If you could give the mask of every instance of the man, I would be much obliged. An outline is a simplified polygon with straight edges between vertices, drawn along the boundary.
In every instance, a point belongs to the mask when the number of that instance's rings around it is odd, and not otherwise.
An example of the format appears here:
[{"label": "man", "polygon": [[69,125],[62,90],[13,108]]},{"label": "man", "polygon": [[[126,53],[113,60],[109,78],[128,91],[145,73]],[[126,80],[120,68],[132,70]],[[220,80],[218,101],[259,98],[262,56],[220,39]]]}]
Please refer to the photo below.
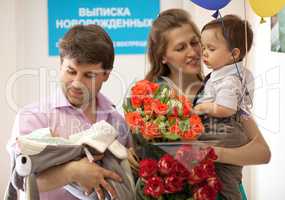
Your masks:
[{"label": "man", "polygon": [[[92,124],[101,120],[105,120],[116,128],[119,133],[118,139],[124,146],[130,146],[130,139],[128,134],[128,130],[123,118],[114,109],[111,102],[100,93],[101,86],[108,78],[113,67],[114,57],[114,49],[112,41],[106,32],[100,27],[96,25],[77,25],[70,29],[64,36],[59,45],[61,66],[60,67],[60,75],[61,89],[54,100],[48,100],[43,104],[36,104],[27,106],[20,111],[17,115],[13,130],[13,136],[8,146],[13,152],[16,136],[20,134],[28,134],[37,129],[49,127],[54,136],[66,137],[84,130],[90,128]],[[49,169],[40,174],[37,178],[41,199],[46,200],[52,200],[56,199],[67,200],[77,199],[63,189],[64,185],[75,182],[81,186],[88,195],[95,189],[100,199],[103,199],[104,190],[108,191],[113,197],[117,197],[115,191],[106,180],[106,178],[112,179],[119,182],[121,179],[117,174],[101,167],[95,163],[91,163],[85,158],[78,161],[73,161],[69,163]],[[98,157],[95,159],[100,159],[103,157]]]}]

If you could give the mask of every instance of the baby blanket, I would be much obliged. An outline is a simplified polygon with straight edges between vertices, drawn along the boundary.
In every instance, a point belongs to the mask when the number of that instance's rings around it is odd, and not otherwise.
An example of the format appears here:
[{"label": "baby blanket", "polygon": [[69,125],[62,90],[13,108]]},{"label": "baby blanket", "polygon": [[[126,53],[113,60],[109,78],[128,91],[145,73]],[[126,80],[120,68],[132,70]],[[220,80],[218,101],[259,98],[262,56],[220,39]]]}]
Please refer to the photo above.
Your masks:
[{"label": "baby blanket", "polygon": [[[116,140],[118,133],[110,124],[104,121],[100,121],[92,125],[92,127],[79,133],[72,135],[67,139],[52,136],[48,128],[38,129],[27,135],[18,136],[16,142],[16,150],[13,158],[11,179],[5,195],[5,200],[17,200],[17,190],[23,190],[26,194],[26,200],[38,200],[40,199],[36,181],[36,175],[45,170],[51,167],[63,164],[73,160],[78,160],[84,157],[88,154],[90,159],[90,154],[104,154],[103,158],[100,162],[101,166],[107,169],[115,172],[122,177],[123,182],[119,182],[108,180],[108,181],[116,191],[119,199],[126,200],[130,200],[135,199],[134,194],[134,183],[130,167],[127,158],[127,149]],[[88,196],[85,196],[83,190],[75,182],[74,184],[66,185],[65,188],[76,197],[83,200],[91,200],[98,199],[95,192]],[[108,193],[105,192],[105,199],[107,200],[111,199]]]}]

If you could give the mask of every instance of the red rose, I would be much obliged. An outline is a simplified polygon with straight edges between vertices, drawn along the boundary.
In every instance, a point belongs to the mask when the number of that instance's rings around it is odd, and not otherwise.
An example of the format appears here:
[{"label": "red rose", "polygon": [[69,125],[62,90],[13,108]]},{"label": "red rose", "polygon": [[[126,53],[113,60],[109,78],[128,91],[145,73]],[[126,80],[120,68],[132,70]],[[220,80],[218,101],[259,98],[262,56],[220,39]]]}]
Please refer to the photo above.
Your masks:
[{"label": "red rose", "polygon": [[159,84],[157,83],[150,83],[149,85],[151,89],[152,93],[155,93],[159,87]]},{"label": "red rose", "polygon": [[184,181],[187,180],[188,176],[189,176],[189,172],[181,163],[177,162],[175,162],[172,167],[172,169],[170,173],[170,174],[174,176],[179,177]]},{"label": "red rose", "polygon": [[142,81],[138,81],[131,89],[131,94],[134,95],[138,95],[143,97],[144,96],[151,95],[159,88],[159,84],[150,82],[151,81],[145,80],[140,80]]},{"label": "red rose", "polygon": [[166,115],[168,111],[168,105],[163,103],[161,103],[159,99],[154,99],[152,103],[153,109],[156,114],[161,115]]},{"label": "red rose", "polygon": [[208,177],[216,176],[215,166],[213,162],[214,161],[209,160],[205,160],[207,161],[204,161],[202,165],[204,171],[205,170],[207,174],[207,178]]},{"label": "red rose", "polygon": [[205,185],[195,190],[193,194],[194,200],[216,200],[217,194],[217,192],[209,186],[207,185]]},{"label": "red rose", "polygon": [[221,190],[222,187],[221,182],[217,176],[213,177],[211,177],[207,179],[207,182],[209,186],[217,192]]},{"label": "red rose", "polygon": [[142,126],[144,122],[140,114],[141,113],[135,112],[128,112],[130,113],[126,113],[125,116],[126,121],[132,130],[134,130],[141,127]]},{"label": "red rose", "polygon": [[161,134],[159,130],[159,127],[155,124],[151,122],[147,122],[143,125],[145,126],[142,126],[141,130],[143,137],[147,139],[151,139],[161,137]]},{"label": "red rose", "polygon": [[190,174],[188,178],[189,182],[192,184],[198,183],[210,177],[216,176],[215,167],[214,162],[210,160],[206,160],[201,162],[200,161],[199,165],[195,166],[190,172]]},{"label": "red rose", "polygon": [[148,178],[155,175],[156,174],[158,170],[157,165],[157,161],[152,159],[145,159],[141,161],[140,160],[139,167],[139,176],[145,179],[146,178]]},{"label": "red rose", "polygon": [[182,177],[174,176],[172,175],[165,178],[165,192],[168,193],[174,193],[182,191],[184,187],[184,182]]},{"label": "red rose", "polygon": [[166,115],[168,111],[168,105],[163,103],[159,103],[161,104],[157,105],[155,112],[159,115]]},{"label": "red rose", "polygon": [[164,192],[164,187],[163,180],[159,177],[156,176],[149,178],[146,183],[144,187],[144,194],[147,195],[151,196],[155,198],[157,198],[163,194]]},{"label": "red rose", "polygon": [[183,107],[183,117],[188,117],[190,115],[191,107],[190,103],[186,102],[184,102]]},{"label": "red rose", "polygon": [[136,95],[132,96],[131,97],[131,103],[133,108],[137,108],[141,107],[142,103],[142,101],[140,97]]},{"label": "red rose", "polygon": [[145,114],[151,115],[154,111],[153,110],[152,105],[153,99],[150,97],[145,97],[143,100],[144,110]]},{"label": "red rose", "polygon": [[135,86],[131,88],[131,95],[134,96],[140,96],[142,97],[148,95],[149,91],[148,93],[147,87],[143,84],[136,84]]},{"label": "red rose", "polygon": [[148,104],[144,104],[144,113],[147,115],[152,115],[153,113],[152,106]]},{"label": "red rose", "polygon": [[218,157],[217,156],[214,149],[212,147],[208,147],[207,149],[208,153],[207,152],[206,158],[210,160],[217,160]]},{"label": "red rose", "polygon": [[191,170],[190,171],[188,178],[188,182],[191,184],[196,184],[201,182],[204,181],[207,176],[206,172],[199,166],[197,167],[196,167]]},{"label": "red rose", "polygon": [[192,114],[189,120],[191,126],[193,124],[201,123],[201,119],[198,115],[194,114]]},{"label": "red rose", "polygon": [[163,157],[162,156],[158,162],[158,169],[160,173],[164,175],[168,175],[171,171],[173,166],[176,161],[171,155],[167,154],[166,153]]},{"label": "red rose", "polygon": [[143,104],[146,105],[151,105],[153,101],[153,98],[149,96],[147,96],[143,98]]},{"label": "red rose", "polygon": [[194,134],[194,135],[198,136],[199,135],[204,131],[204,127],[202,123],[195,123],[191,124],[191,129]]}]

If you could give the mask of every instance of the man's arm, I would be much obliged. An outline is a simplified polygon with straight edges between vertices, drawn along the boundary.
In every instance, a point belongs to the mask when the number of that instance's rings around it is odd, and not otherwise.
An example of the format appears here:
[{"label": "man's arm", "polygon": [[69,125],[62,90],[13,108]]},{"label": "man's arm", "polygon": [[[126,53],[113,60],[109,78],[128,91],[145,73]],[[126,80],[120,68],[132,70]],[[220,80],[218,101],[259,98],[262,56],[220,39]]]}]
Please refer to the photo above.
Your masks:
[{"label": "man's arm", "polygon": [[[98,195],[100,200],[104,198],[104,193],[102,189],[105,189],[114,199],[117,195],[113,187],[105,179],[112,179],[116,181],[121,182],[122,181],[121,177],[114,172],[105,169],[95,163],[91,163],[86,157],[78,161],[72,161],[66,164],[54,167],[51,168],[41,173],[37,178],[37,182],[40,192],[46,192],[58,188],[62,187],[67,184],[72,183],[76,183],[80,185],[84,189],[85,193],[90,194],[95,190]],[[102,159],[102,156],[94,157],[95,161]]]},{"label": "man's arm", "polygon": [[71,166],[72,162],[65,164],[53,167],[46,170],[39,175],[37,177],[37,181],[39,192],[47,192],[64,186],[70,183],[72,183],[72,173]]},{"label": "man's arm", "polygon": [[[105,178],[110,178],[116,181],[120,180],[120,177],[115,173],[105,169],[101,167],[95,163],[91,163],[85,158],[78,161],[72,161],[68,163],[58,166],[53,167],[39,174],[37,178],[37,182],[40,192],[46,192],[55,189],[60,188],[65,185],[71,183],[75,182],[81,186],[87,193],[91,193],[94,188],[102,200],[103,192],[101,187],[108,191],[111,195],[116,196],[115,191],[106,181]],[[47,117],[44,113],[40,113],[35,111],[31,109],[25,109],[17,114],[13,129],[11,138],[7,146],[12,157],[15,150],[16,137],[23,134],[28,134],[37,129],[47,127],[48,123]],[[100,156],[97,160],[102,158]]]}]

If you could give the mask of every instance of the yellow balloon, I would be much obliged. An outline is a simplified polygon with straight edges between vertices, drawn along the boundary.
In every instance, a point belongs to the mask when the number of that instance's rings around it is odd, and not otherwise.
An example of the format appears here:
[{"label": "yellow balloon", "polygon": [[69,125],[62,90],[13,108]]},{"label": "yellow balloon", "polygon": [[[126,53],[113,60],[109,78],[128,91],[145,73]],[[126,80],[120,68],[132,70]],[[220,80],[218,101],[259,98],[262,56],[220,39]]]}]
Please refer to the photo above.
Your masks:
[{"label": "yellow balloon", "polygon": [[253,10],[254,10],[256,14],[262,17],[269,17],[274,15],[280,11],[285,5],[285,0],[249,0],[251,6]]}]

